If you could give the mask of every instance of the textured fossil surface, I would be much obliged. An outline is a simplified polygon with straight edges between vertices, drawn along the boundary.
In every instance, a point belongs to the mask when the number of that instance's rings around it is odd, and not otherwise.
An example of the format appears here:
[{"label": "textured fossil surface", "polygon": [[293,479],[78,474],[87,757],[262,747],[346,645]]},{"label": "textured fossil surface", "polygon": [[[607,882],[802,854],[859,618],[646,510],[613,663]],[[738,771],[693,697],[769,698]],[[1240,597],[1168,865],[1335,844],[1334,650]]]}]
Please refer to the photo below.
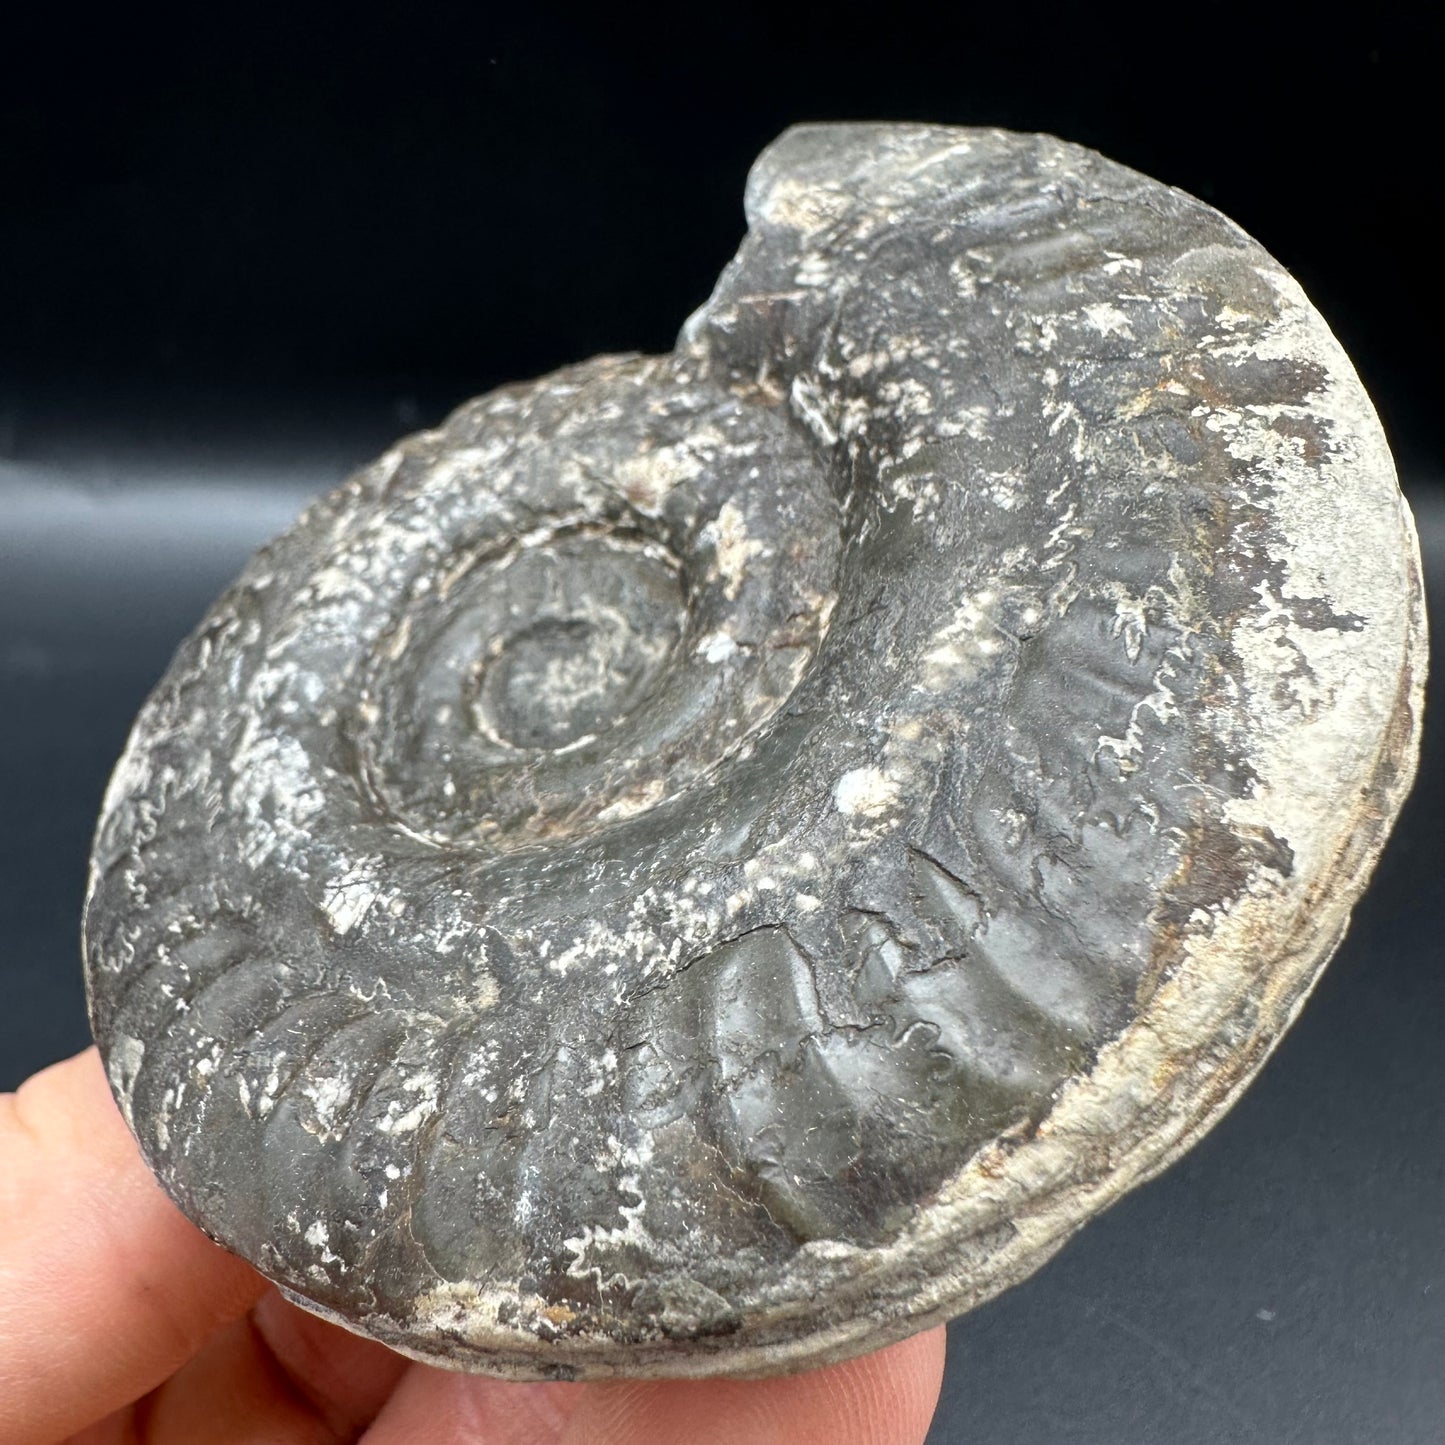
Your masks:
[{"label": "textured fossil surface", "polygon": [[476,400],[366,468],[257,556],[187,642],[142,712],[107,797],[95,845],[85,940],[92,1018],[118,1099],[157,1175],[191,1217],[310,1306],[425,1359],[519,1376],[757,1372],[835,1359],[959,1312],[1036,1268],[1086,1217],[1187,1147],[1253,1076],[1338,939],[1413,772],[1424,645],[1415,541],[1377,421],[1341,349],[1280,265],[1210,207],[1073,145],[1006,132],[875,125],[796,128],[763,153],[748,184],[748,238],[668,357],[604,357]]}]

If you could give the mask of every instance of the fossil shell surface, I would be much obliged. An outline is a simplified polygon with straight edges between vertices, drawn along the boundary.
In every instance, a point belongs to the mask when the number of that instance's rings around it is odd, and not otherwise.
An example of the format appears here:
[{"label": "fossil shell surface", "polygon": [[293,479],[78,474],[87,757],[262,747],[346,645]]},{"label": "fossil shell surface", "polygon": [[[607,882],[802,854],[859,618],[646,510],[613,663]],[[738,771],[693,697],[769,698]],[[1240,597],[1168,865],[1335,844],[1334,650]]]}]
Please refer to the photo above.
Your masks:
[{"label": "fossil shell surface", "polygon": [[259,554],[186,643],[141,714],[104,802],[86,907],[86,962],[92,1020],[117,1097],[156,1174],[191,1218],[314,1310],[435,1363],[524,1377],[756,1373],[839,1359],[960,1312],[1034,1270],[1091,1214],[1165,1165],[1216,1119],[1259,1068],[1340,937],[1413,773],[1425,649],[1416,544],[1378,422],[1341,348],[1281,266],[1215,210],[1078,147],[1044,137],[904,124],[793,129],[762,154],[748,183],[748,238],[670,356],[602,358],[475,400],[353,477]]}]

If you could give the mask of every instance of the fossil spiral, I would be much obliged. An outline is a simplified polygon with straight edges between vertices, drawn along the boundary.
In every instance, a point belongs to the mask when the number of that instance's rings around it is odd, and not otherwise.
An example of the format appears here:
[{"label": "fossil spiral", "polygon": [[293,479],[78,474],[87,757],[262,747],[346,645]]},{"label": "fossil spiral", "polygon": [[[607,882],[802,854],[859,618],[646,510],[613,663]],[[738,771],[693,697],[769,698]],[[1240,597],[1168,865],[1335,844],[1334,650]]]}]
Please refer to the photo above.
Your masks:
[{"label": "fossil spiral", "polygon": [[1007,132],[882,125],[799,127],[764,152],[748,183],[749,236],[670,356],[601,358],[476,400],[367,467],[256,556],[183,647],[141,714],[107,795],[94,849],[84,945],[92,1019],[117,1097],[153,1168],[187,1214],[310,1307],[428,1360],[523,1377],[758,1372],[842,1357],[965,1309],[1036,1268],[1089,1215],[1187,1147],[1252,1077],[1338,940],[1414,769],[1424,638],[1414,538],[1377,421],[1345,356],[1290,277],[1235,226],[1201,203],[1071,144]]}]

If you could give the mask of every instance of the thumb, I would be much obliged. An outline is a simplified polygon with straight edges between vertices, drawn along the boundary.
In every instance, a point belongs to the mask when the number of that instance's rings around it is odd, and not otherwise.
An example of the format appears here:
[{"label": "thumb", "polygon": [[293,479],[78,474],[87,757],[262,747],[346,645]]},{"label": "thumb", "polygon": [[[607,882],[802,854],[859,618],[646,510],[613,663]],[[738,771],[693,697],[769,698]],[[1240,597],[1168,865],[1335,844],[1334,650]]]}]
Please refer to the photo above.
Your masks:
[{"label": "thumb", "polygon": [[266,1287],[259,1275],[212,1243],[179,1213],[150,1175],[110,1096],[96,1052],[92,1049],[34,1075],[16,1094],[0,1096],[0,1381],[0,1439],[8,1445],[35,1445],[59,1439],[143,1395],[175,1371],[220,1325],[244,1313]]}]

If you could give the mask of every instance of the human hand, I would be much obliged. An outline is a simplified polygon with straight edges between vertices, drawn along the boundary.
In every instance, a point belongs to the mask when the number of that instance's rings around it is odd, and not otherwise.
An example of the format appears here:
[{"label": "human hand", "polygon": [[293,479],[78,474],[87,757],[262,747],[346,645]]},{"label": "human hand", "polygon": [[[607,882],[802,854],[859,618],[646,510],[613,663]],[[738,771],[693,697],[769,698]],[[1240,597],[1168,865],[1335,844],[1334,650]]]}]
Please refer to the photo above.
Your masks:
[{"label": "human hand", "polygon": [[935,1330],[862,1358],[801,1375],[760,1380],[630,1381],[581,1384],[516,1384],[444,1371],[414,1363],[294,1307],[246,1264],[217,1247],[179,1213],[153,1181],[113,1103],[94,1049],[40,1072],[0,1105],[0,1445],[307,1445],[362,1441],[371,1445],[825,1445],[920,1445],[937,1402],[943,1365],[943,1330]]}]

